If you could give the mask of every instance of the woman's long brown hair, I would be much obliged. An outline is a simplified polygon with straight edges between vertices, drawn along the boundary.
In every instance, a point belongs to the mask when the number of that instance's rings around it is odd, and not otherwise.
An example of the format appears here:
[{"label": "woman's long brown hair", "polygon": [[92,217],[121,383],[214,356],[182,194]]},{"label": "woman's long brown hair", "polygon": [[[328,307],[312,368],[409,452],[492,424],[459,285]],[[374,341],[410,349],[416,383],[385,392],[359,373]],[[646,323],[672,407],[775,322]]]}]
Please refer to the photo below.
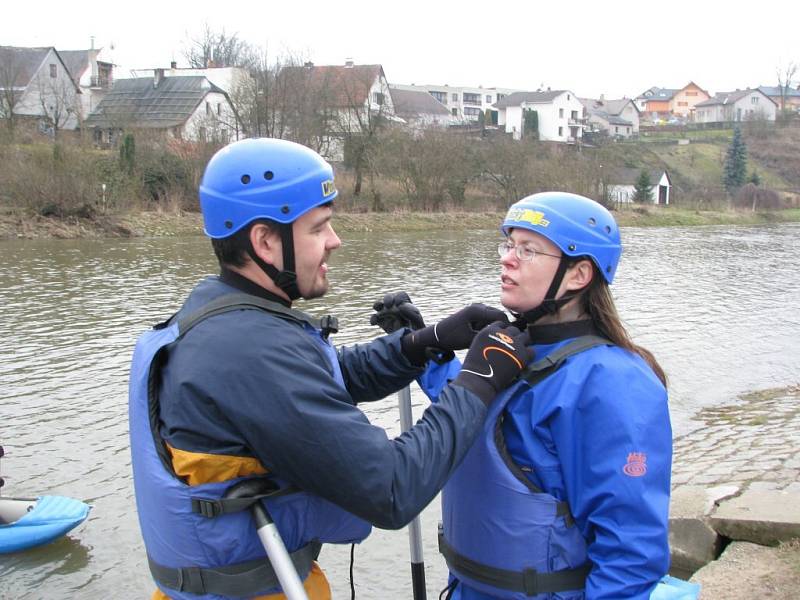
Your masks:
[{"label": "woman's long brown hair", "polygon": [[665,386],[667,385],[666,375],[652,353],[648,350],[633,343],[631,338],[621,321],[608,285],[604,278],[595,267],[593,280],[581,295],[584,310],[586,311],[601,334],[616,345],[626,349],[642,357]]}]

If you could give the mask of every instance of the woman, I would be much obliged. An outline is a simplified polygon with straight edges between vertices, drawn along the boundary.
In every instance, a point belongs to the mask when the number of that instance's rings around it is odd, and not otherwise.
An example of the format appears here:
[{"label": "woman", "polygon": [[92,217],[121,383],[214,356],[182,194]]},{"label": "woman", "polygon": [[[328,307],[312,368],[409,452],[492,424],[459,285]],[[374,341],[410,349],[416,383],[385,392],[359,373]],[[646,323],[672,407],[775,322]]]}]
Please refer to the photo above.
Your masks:
[{"label": "woman", "polygon": [[571,193],[550,192],[528,196],[511,207],[501,227],[506,239],[498,245],[501,258],[501,303],[527,326],[536,357],[520,378],[494,400],[482,433],[444,489],[440,546],[450,569],[449,597],[453,599],[473,600],[493,598],[587,600],[647,599],[669,567],[668,515],[672,445],[665,375],[651,353],[633,343],[619,319],[610,291],[621,252],[619,229],[611,214],[597,202]]}]

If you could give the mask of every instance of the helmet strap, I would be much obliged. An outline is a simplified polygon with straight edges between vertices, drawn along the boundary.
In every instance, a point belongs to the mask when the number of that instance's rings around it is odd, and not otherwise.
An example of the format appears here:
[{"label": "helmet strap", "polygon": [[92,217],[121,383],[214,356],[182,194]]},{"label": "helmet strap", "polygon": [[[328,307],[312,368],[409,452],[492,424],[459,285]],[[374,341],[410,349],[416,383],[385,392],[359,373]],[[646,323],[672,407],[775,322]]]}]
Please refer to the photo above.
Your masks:
[{"label": "helmet strap", "polygon": [[273,282],[293,301],[301,297],[299,289],[297,285],[297,278],[295,270],[295,261],[293,237],[293,223],[278,224],[281,236],[283,257],[283,270],[279,271],[275,266],[265,262],[255,253],[251,242],[248,247],[247,252],[250,257]]},{"label": "helmet strap", "polygon": [[572,258],[562,254],[557,270],[541,304],[533,309],[520,314],[518,317],[528,324],[533,324],[545,315],[553,315],[557,313],[559,309],[573,299],[578,294],[566,294],[560,298],[556,299],[555,297],[562,282],[567,269],[572,262]]}]

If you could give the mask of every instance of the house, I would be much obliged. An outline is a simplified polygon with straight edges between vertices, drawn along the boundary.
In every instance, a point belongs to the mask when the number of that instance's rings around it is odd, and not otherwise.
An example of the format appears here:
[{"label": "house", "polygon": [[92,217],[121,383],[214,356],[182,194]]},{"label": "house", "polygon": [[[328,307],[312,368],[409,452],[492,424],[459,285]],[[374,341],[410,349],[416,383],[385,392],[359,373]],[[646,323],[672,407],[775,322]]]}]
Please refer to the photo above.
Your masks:
[{"label": "house", "polygon": [[84,127],[93,131],[95,140],[99,143],[114,143],[120,132],[131,130],[147,130],[163,134],[172,139],[195,141],[211,140],[221,142],[236,140],[242,137],[242,129],[237,115],[227,93],[214,85],[204,76],[179,77],[164,77],[163,70],[157,68],[152,78],[117,79],[112,88],[94,111],[85,120]]},{"label": "house", "polygon": [[0,46],[0,116],[25,122],[29,128],[35,128],[42,132],[54,135],[56,131],[64,129],[74,129],[78,126],[81,107],[80,97],[81,91],[59,53],[54,47],[40,47],[32,48],[5,46]]},{"label": "house", "polygon": [[783,110],[791,112],[800,112],[800,87],[796,89],[789,86],[760,86],[756,88],[775,102],[779,110]]},{"label": "house", "polygon": [[498,125],[503,126],[507,133],[511,133],[514,139],[520,139],[531,132],[525,130],[526,115],[531,115],[531,110],[535,112],[539,140],[575,143],[581,140],[585,123],[583,116],[583,106],[575,94],[568,90],[514,92],[494,104],[498,112]]},{"label": "house", "polygon": [[[618,168],[613,170],[603,182],[607,198],[611,201],[617,203],[630,203],[634,201],[636,185],[642,170],[634,168]],[[652,186],[649,200],[654,204],[669,205],[671,198],[671,179],[667,171],[663,169],[646,169]]]},{"label": "house", "polygon": [[[318,65],[308,62],[301,66],[290,66],[282,68],[277,76],[275,86],[286,93],[284,105],[288,107],[280,118],[287,119],[289,130],[294,129],[294,137],[313,148],[332,161],[344,160],[345,145],[360,136],[369,135],[377,128],[386,122],[397,121],[392,97],[387,79],[381,65],[356,65],[349,59],[343,65]],[[313,139],[304,139],[304,128],[312,132]]]},{"label": "house", "polygon": [[654,121],[676,118],[684,120],[693,120],[696,105],[710,98],[710,94],[691,81],[686,85],[679,89],[653,87],[647,90],[637,97],[635,101],[642,114],[646,113],[649,118]]},{"label": "house", "polygon": [[86,50],[59,50],[58,52],[69,72],[81,91],[80,99],[81,103],[80,119],[82,119],[89,115],[99,104],[113,85],[113,62],[105,56],[102,48],[96,50],[93,46]]},{"label": "house", "polygon": [[627,98],[607,100],[602,96],[598,99],[589,99],[583,98],[579,99],[584,107],[584,117],[587,121],[587,125],[593,130],[606,131],[610,137],[628,138],[639,133],[639,109],[633,100]]},{"label": "house", "polygon": [[701,123],[739,122],[750,120],[762,120],[775,121],[778,107],[775,101],[758,89],[747,89],[730,92],[724,92],[718,93],[712,98],[701,103],[696,106],[696,122]]},{"label": "house", "polygon": [[497,112],[493,105],[505,97],[518,90],[497,87],[485,88],[481,86],[475,87],[457,87],[446,85],[418,85],[413,84],[392,86],[402,89],[426,92],[447,108],[451,115],[453,124],[461,124],[478,122],[482,115],[488,125],[497,125]]},{"label": "house", "polygon": [[390,86],[390,91],[396,115],[404,120],[411,129],[418,130],[433,127],[446,127],[455,121],[448,108],[426,91],[405,89],[398,87]]}]

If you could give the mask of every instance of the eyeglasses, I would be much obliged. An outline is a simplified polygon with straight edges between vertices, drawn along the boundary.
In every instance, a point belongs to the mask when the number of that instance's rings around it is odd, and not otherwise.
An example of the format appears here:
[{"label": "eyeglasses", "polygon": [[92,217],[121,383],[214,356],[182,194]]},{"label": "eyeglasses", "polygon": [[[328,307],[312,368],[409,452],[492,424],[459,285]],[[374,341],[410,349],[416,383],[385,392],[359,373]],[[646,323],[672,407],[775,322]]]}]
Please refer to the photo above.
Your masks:
[{"label": "eyeglasses", "polygon": [[538,254],[561,259],[560,255],[551,254],[537,250],[532,246],[524,244],[514,244],[511,240],[507,239],[499,243],[498,248],[498,253],[500,257],[505,257],[508,252],[513,251],[517,259],[523,262],[532,262]]}]

